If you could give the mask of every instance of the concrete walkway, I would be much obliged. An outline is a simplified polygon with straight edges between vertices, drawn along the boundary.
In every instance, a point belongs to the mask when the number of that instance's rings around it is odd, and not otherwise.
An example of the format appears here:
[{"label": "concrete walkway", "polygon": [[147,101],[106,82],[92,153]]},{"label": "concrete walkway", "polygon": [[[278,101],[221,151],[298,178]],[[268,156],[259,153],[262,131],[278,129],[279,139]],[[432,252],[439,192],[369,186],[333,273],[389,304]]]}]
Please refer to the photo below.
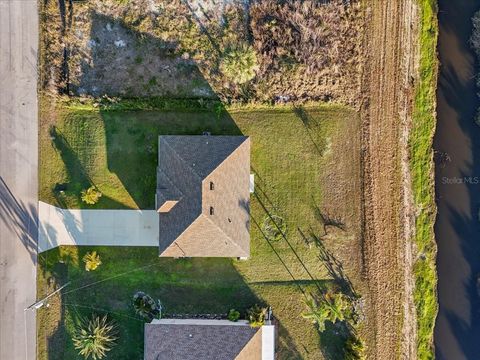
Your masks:
[{"label": "concrete walkway", "polygon": [[42,252],[56,247],[60,245],[84,245],[93,246],[97,245],[116,246],[159,246],[159,226],[158,213],[154,210],[82,210],[62,209],[39,201],[39,230],[38,251]]}]

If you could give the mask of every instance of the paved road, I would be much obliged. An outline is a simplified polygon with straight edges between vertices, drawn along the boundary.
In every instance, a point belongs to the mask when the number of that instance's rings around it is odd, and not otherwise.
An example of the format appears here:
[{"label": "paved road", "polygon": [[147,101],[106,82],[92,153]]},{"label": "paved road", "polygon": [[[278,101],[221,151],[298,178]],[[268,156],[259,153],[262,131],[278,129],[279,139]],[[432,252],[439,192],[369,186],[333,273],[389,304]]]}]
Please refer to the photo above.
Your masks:
[{"label": "paved road", "polygon": [[79,245],[126,246],[146,246],[159,247],[159,216],[156,210],[114,210],[76,209],[62,209],[45,203],[39,202],[39,223],[38,252],[46,251],[60,245]]},{"label": "paved road", "polygon": [[34,302],[36,297],[37,225],[38,184],[37,171],[38,158],[37,119],[36,68],[38,33],[37,0],[0,0],[0,195],[0,360],[36,359],[35,317],[32,312],[24,313],[24,308]]}]

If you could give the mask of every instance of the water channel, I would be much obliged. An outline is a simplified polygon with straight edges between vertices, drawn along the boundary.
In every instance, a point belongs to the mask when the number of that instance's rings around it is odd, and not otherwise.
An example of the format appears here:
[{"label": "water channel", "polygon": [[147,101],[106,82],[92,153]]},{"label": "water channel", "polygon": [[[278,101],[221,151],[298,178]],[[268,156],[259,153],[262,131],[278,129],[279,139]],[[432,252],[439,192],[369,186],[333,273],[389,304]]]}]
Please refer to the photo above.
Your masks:
[{"label": "water channel", "polygon": [[438,51],[441,64],[437,96],[438,106],[437,131],[434,140],[436,167],[436,195],[438,210],[435,232],[438,246],[437,266],[439,279],[438,284],[439,312],[435,328],[435,337],[436,359],[443,360],[480,359],[480,280],[477,281],[480,271],[480,127],[474,123],[474,118],[479,102],[475,85],[475,75],[478,69],[474,55],[468,43],[472,29],[471,18],[476,10],[480,9],[480,0],[439,0],[439,19],[440,27]]}]

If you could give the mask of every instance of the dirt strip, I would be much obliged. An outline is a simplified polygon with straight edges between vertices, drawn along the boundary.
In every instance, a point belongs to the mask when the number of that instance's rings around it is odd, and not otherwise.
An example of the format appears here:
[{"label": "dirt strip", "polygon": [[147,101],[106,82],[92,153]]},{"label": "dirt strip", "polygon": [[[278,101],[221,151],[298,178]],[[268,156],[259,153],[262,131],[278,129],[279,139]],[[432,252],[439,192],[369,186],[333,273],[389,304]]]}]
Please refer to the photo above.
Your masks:
[{"label": "dirt strip", "polygon": [[385,1],[371,0],[366,2],[369,28],[366,34],[365,47],[368,51],[364,72],[364,91],[366,98],[362,109],[364,205],[364,254],[365,276],[371,292],[370,320],[375,331],[373,344],[369,344],[369,358],[382,359],[416,359],[416,324],[413,291],[414,283],[412,269],[413,264],[412,233],[414,229],[414,214],[408,160],[408,138],[411,119],[413,88],[418,71],[418,39],[417,22],[418,10],[414,0],[397,0]]}]

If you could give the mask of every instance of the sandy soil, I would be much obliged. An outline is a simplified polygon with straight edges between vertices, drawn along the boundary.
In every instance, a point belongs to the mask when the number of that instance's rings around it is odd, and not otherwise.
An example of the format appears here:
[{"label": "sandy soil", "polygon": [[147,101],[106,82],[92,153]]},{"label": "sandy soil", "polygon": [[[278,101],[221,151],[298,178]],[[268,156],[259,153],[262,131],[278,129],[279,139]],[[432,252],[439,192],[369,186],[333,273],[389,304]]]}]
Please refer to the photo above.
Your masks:
[{"label": "sandy soil", "polygon": [[407,145],[411,116],[414,80],[417,76],[418,51],[417,46],[417,8],[414,0],[377,1],[371,0],[367,12],[370,19],[370,28],[366,34],[365,47],[369,52],[364,74],[364,88],[367,95],[362,111],[363,140],[364,222],[364,248],[365,276],[370,288],[371,298],[369,321],[374,332],[371,337],[375,342],[369,346],[370,357],[377,359],[416,359],[416,326],[413,293],[414,280],[412,270],[413,262],[412,233],[414,229],[414,215],[408,161],[408,149]]}]

